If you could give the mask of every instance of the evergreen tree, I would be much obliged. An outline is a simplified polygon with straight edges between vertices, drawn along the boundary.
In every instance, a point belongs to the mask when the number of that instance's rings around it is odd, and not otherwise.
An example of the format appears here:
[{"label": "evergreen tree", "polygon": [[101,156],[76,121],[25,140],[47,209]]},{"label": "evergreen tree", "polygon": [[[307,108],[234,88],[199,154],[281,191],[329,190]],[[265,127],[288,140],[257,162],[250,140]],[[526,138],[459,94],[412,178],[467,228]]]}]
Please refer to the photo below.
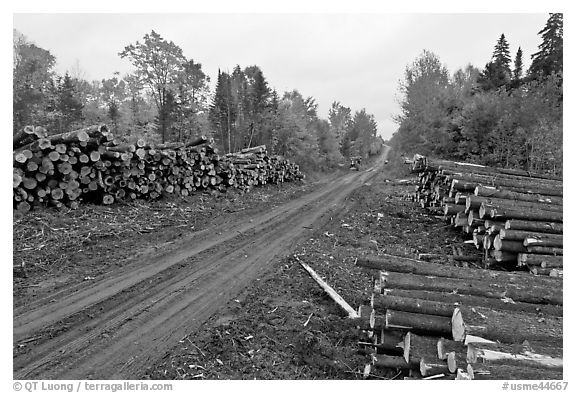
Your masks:
[{"label": "evergreen tree", "polygon": [[57,108],[59,112],[59,131],[62,132],[68,131],[72,124],[83,119],[82,109],[84,104],[77,98],[77,95],[75,85],[67,72],[66,72],[65,76],[61,79],[58,87]]},{"label": "evergreen tree", "polygon": [[481,88],[486,91],[495,89],[509,85],[512,79],[512,73],[510,67],[511,58],[510,57],[509,46],[503,33],[498,40],[493,52],[492,61],[488,63],[479,78],[478,83]]},{"label": "evergreen tree", "polygon": [[508,41],[507,43],[504,33],[502,34],[499,39],[494,49],[492,61],[495,62],[497,66],[501,66],[510,72],[510,64],[511,60]]},{"label": "evergreen tree", "polygon": [[535,78],[540,75],[547,76],[553,73],[563,74],[563,13],[552,13],[547,21],[546,25],[538,34],[542,36],[543,41],[539,46],[539,51],[531,55],[532,61],[529,71],[530,77]]},{"label": "evergreen tree", "polygon": [[515,57],[514,63],[513,78],[513,82],[514,86],[512,87],[518,87],[522,78],[523,70],[523,62],[522,58],[523,54],[522,49],[519,47]]},{"label": "evergreen tree", "polygon": [[218,131],[216,139],[218,141],[225,152],[232,152],[232,141],[233,125],[236,119],[236,114],[233,107],[234,106],[231,85],[231,78],[229,74],[218,70],[218,75],[215,93],[213,99],[209,112],[209,119],[214,129]]}]

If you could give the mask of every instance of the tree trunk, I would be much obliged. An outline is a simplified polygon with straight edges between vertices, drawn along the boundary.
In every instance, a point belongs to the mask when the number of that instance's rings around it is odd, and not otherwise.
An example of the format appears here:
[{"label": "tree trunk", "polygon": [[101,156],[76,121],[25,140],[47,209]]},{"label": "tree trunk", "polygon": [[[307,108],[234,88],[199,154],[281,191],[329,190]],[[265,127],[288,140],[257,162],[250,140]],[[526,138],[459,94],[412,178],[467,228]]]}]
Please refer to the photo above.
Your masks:
[{"label": "tree trunk", "polygon": [[551,345],[562,345],[563,336],[562,317],[553,317],[543,318],[537,315],[518,313],[508,311],[496,310],[483,307],[476,307],[462,306],[460,309],[465,326],[466,334],[482,337],[486,339],[512,344],[518,344],[527,340],[531,343],[541,343]]},{"label": "tree trunk", "polygon": [[525,247],[529,248],[537,246],[541,247],[558,248],[563,248],[563,242],[562,238],[554,238],[537,236],[529,236],[525,238],[523,243]]},{"label": "tree trunk", "polygon": [[495,237],[493,246],[495,250],[500,251],[504,251],[514,253],[525,253],[528,251],[521,241],[503,240],[500,234]]},{"label": "tree trunk", "polygon": [[453,313],[455,306],[445,303],[427,300],[412,298],[401,297],[383,294],[385,295],[372,294],[372,306],[376,311],[384,312],[389,309],[414,313],[451,317]]},{"label": "tree trunk", "polygon": [[531,245],[527,247],[526,248],[528,253],[540,254],[551,255],[559,256],[563,255],[563,248],[557,247],[553,247],[539,246]]},{"label": "tree trunk", "polygon": [[[465,268],[440,264],[425,262],[415,259],[386,254],[382,254],[378,256],[371,256],[359,257],[356,261],[356,265],[370,269],[383,270],[400,273],[412,273],[417,275],[476,280],[488,282],[519,284],[529,287],[539,286],[543,285],[547,282],[551,284],[557,282],[552,280],[546,281],[542,281],[531,277],[521,273],[490,271],[479,269]],[[381,273],[377,272],[376,274],[379,279]]]},{"label": "tree trunk", "polygon": [[490,217],[494,219],[504,219],[508,220],[513,219],[525,220],[534,221],[542,221],[563,223],[563,213],[559,212],[554,212],[542,210],[530,209],[526,209],[518,210],[506,207],[507,208],[497,208],[493,209],[490,213]]},{"label": "tree trunk", "polygon": [[433,359],[437,359],[437,349],[436,345],[437,341],[435,338],[422,336],[409,332],[404,336],[403,347],[403,357],[407,363],[408,362],[415,364],[419,364],[421,358],[426,357]]},{"label": "tree trunk", "polygon": [[391,329],[397,329],[405,331],[413,331],[417,333],[425,333],[423,334],[451,337],[452,335],[452,330],[450,318],[433,315],[420,314],[391,310],[386,310],[386,328]]},{"label": "tree trunk", "polygon": [[538,266],[544,268],[552,268],[563,267],[563,257],[561,256],[547,255],[533,254],[520,253],[518,256],[518,266]]},{"label": "tree trunk", "polygon": [[402,369],[406,370],[416,366],[407,362],[404,357],[400,356],[391,356],[383,354],[381,355],[375,354],[377,355],[372,355],[372,365],[378,368],[398,369]]},{"label": "tree trunk", "polygon": [[[380,278],[380,285],[382,289],[395,288],[402,289],[432,291],[438,292],[451,293],[456,292],[461,294],[487,297],[494,298],[510,298],[515,301],[519,301],[538,304],[562,304],[562,288],[542,282],[538,283],[539,278],[523,275],[531,278],[527,280],[516,279],[513,286],[510,281],[506,283],[496,282],[493,278],[491,282],[480,282],[482,275],[468,280],[442,277],[424,276],[419,275],[382,271]],[[550,283],[555,283],[554,279],[550,279]]]},{"label": "tree trunk", "polygon": [[476,343],[468,345],[467,359],[469,363],[485,363],[522,366],[538,368],[553,369],[561,371],[563,367],[563,362],[562,357],[554,357],[527,351],[516,352],[515,348],[510,349],[504,345],[485,345]]},{"label": "tree trunk", "polygon": [[532,232],[520,230],[504,229],[500,229],[499,235],[502,240],[523,241],[527,238],[534,238],[550,240],[562,241],[563,238],[562,234],[554,234],[539,232]]},{"label": "tree trunk", "polygon": [[[563,314],[563,307],[556,305],[527,303],[517,301],[511,302],[506,299],[491,298],[480,296],[463,295],[463,294],[425,291],[415,290],[390,289],[386,289],[385,293],[398,297],[408,297],[446,303],[456,306],[482,307],[495,309],[505,311],[511,311],[521,313],[528,313],[536,315],[545,314],[543,315],[557,316],[561,317]],[[522,273],[522,276],[526,276],[536,281],[541,278],[545,279],[545,277],[535,277]],[[555,279],[547,279],[547,285],[557,285],[557,281],[552,281]]]},{"label": "tree trunk", "polygon": [[442,374],[446,375],[451,373],[450,372],[446,361],[441,360],[434,357],[425,356],[420,358],[420,372],[424,377]]},{"label": "tree trunk", "polygon": [[468,374],[475,380],[563,380],[563,374],[562,370],[545,369],[534,367],[527,367],[523,365],[512,365],[483,363],[478,363],[474,364],[468,364],[467,369]]},{"label": "tree trunk", "polygon": [[556,222],[529,221],[511,219],[511,220],[506,221],[505,226],[506,229],[515,230],[519,230],[537,232],[555,234],[563,234],[563,224]]},{"label": "tree trunk", "polygon": [[474,194],[477,196],[494,198],[507,199],[518,201],[534,202],[541,203],[545,203],[559,205],[563,205],[563,198],[561,197],[549,196],[537,194],[533,194],[521,193],[512,191],[504,190],[499,190],[495,188],[480,185],[476,187]]},{"label": "tree trunk", "polygon": [[461,351],[452,351],[447,354],[446,357],[447,366],[450,373],[456,373],[458,368],[465,370],[467,366],[467,352],[464,350]]},{"label": "tree trunk", "polygon": [[559,213],[562,213],[563,209],[562,205],[557,205],[534,202],[529,202],[507,199],[491,198],[472,195],[467,197],[466,206],[467,210],[473,209],[478,210],[482,204],[490,205],[493,208],[521,208],[534,209]]},{"label": "tree trunk", "polygon": [[448,359],[448,354],[452,352],[466,353],[467,348],[462,342],[440,338],[437,342],[437,350],[438,358],[444,360]]}]

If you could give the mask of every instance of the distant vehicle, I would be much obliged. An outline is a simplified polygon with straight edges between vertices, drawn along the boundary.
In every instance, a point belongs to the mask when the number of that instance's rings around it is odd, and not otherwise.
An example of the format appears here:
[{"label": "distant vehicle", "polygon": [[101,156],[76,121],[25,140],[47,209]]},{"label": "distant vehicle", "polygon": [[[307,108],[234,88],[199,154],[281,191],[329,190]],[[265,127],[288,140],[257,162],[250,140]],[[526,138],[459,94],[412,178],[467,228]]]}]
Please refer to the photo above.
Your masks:
[{"label": "distant vehicle", "polygon": [[360,157],[351,157],[350,160],[351,160],[350,165],[350,170],[354,170],[359,171],[360,169],[362,158]]}]

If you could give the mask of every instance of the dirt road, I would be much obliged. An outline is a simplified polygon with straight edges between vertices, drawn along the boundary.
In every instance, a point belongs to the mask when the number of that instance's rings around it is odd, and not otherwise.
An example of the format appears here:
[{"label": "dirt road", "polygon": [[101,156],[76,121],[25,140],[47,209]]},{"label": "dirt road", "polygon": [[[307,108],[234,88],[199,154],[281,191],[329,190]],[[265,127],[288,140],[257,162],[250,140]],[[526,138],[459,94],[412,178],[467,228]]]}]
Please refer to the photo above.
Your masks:
[{"label": "dirt road", "polygon": [[14,343],[26,343],[27,351],[15,353],[14,362],[14,379],[133,379],[142,368],[160,358],[188,333],[196,329],[217,310],[257,277],[274,261],[290,253],[296,243],[305,238],[309,229],[319,225],[341,206],[342,201],[357,187],[370,179],[384,162],[389,151],[385,151],[373,167],[364,171],[350,173],[310,193],[272,209],[235,222],[219,224],[185,236],[182,240],[165,246],[154,253],[134,260],[111,273],[65,289],[14,313]]}]

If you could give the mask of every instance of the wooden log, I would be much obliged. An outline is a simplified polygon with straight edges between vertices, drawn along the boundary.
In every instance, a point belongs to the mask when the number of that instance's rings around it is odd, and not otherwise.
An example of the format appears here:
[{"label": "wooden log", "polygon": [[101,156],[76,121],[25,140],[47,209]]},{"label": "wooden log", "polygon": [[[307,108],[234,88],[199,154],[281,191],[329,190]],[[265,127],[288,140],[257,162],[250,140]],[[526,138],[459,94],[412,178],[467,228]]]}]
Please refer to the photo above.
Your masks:
[{"label": "wooden log", "polygon": [[466,369],[467,365],[467,353],[465,349],[460,351],[452,351],[447,354],[446,359],[447,366],[450,373],[456,373],[457,369]]},{"label": "wooden log", "polygon": [[437,358],[436,342],[435,338],[418,335],[408,331],[404,337],[403,345],[403,357],[406,362],[420,365],[420,358],[427,357],[432,359]]},{"label": "wooden log", "polygon": [[480,220],[479,214],[477,210],[470,210],[468,216],[468,225],[472,227],[476,227],[482,225],[483,225],[485,220],[481,219]]},{"label": "wooden log", "polygon": [[404,336],[404,332],[396,330],[382,329],[377,337],[377,345],[376,347],[378,352],[386,353],[394,355],[402,355],[404,352],[403,348]]},{"label": "wooden log", "polygon": [[467,225],[468,223],[468,218],[466,213],[464,212],[460,212],[455,215],[454,223],[454,227],[463,227]]},{"label": "wooden log", "polygon": [[[500,183],[495,186],[498,190],[516,192],[526,194],[532,194],[546,196],[562,197],[563,193],[561,186],[557,186],[549,187],[544,184],[532,184],[529,182],[518,182],[514,180],[509,181],[507,180],[503,180],[496,183]],[[474,194],[476,187],[480,185],[486,186],[486,183],[483,184],[478,182],[470,182],[461,179],[457,179],[456,175],[451,186],[451,192],[457,190],[471,194]]]},{"label": "wooden log", "polygon": [[456,380],[472,380],[473,378],[474,377],[467,372],[469,371],[465,371],[461,369],[458,369],[456,373]]},{"label": "wooden log", "polygon": [[432,335],[451,337],[452,335],[452,328],[450,318],[440,316],[414,313],[392,310],[386,310],[386,328],[391,329],[396,329],[406,331],[410,331]]},{"label": "wooden log", "polygon": [[561,234],[553,234],[541,232],[533,232],[521,230],[501,229],[499,235],[502,240],[523,241],[527,238],[546,239],[560,241],[562,241],[563,237]]},{"label": "wooden log", "polygon": [[490,217],[494,219],[507,219],[505,220],[515,219],[533,221],[539,221],[554,222],[563,223],[563,214],[558,212],[554,212],[541,210],[531,209],[514,209],[506,207],[507,208],[501,208],[493,209],[490,213]]},{"label": "wooden log", "polygon": [[500,251],[504,251],[514,253],[527,253],[527,248],[522,244],[524,243],[520,241],[502,240],[501,236],[500,234],[495,237],[493,245],[495,250]]},{"label": "wooden log", "polygon": [[533,202],[561,205],[563,204],[563,198],[554,196],[535,194],[523,193],[505,190],[499,190],[494,187],[490,187],[486,186],[478,185],[475,189],[474,195],[478,196],[494,198],[506,199],[522,201]]},{"label": "wooden log", "polygon": [[501,262],[517,262],[517,256],[518,254],[511,252],[502,251],[498,250],[490,250],[490,256],[496,260],[494,261]]},{"label": "wooden log", "polygon": [[554,239],[549,237],[535,236],[528,236],[523,240],[523,245],[528,248],[536,246],[544,247],[557,248],[563,248],[563,242],[562,238],[558,239]]},{"label": "wooden log", "polygon": [[486,250],[490,250],[493,246],[495,238],[495,235],[493,235],[489,234],[491,235],[485,235],[482,240],[482,248]]},{"label": "wooden log", "polygon": [[559,247],[553,247],[539,246],[531,245],[526,247],[528,253],[541,254],[550,255],[554,255],[559,256],[563,255],[563,248]]},{"label": "wooden log", "polygon": [[354,319],[359,317],[358,313],[335,291],[319,277],[317,273],[309,266],[305,262],[299,261],[301,265],[310,275],[325,292],[347,313],[349,318]]},{"label": "wooden log", "polygon": [[527,367],[523,365],[509,365],[501,364],[478,363],[474,364],[468,364],[467,369],[467,373],[475,380],[563,380],[563,373],[561,370],[547,369],[532,367]]},{"label": "wooden log", "polygon": [[438,358],[443,360],[447,360],[449,353],[453,352],[466,353],[467,348],[466,345],[459,341],[456,341],[443,338],[439,338],[437,342],[437,352]]},{"label": "wooden log", "polygon": [[372,294],[371,301],[371,305],[376,311],[394,310],[415,313],[451,317],[455,307],[452,305],[445,303],[427,300],[412,298],[400,297],[386,294],[382,295],[376,294]]},{"label": "wooden log", "polygon": [[383,354],[379,355],[374,353],[372,356],[372,365],[377,368],[382,368],[401,369],[406,370],[416,366],[407,362],[404,357],[400,356],[392,356]]},{"label": "wooden log", "polygon": [[563,266],[563,257],[561,256],[548,255],[534,254],[521,253],[517,255],[518,266],[539,266],[543,268],[554,268]]},{"label": "wooden log", "polygon": [[35,141],[38,137],[34,132],[34,126],[28,125],[17,131],[13,136],[13,148],[14,150],[21,146],[28,144]]},{"label": "wooden log", "polygon": [[386,321],[385,312],[381,312],[379,313],[375,311],[377,310],[373,310],[370,317],[369,326],[371,330],[378,331],[382,330],[387,328]]},{"label": "wooden log", "polygon": [[420,373],[424,376],[431,376],[440,374],[445,375],[450,373],[447,363],[445,361],[432,357],[425,356],[420,358]]},{"label": "wooden log", "polygon": [[505,222],[505,229],[515,230],[519,230],[537,232],[544,233],[559,234],[563,233],[563,223],[553,222],[529,221],[512,219]]},{"label": "wooden log", "polygon": [[459,193],[456,193],[454,198],[455,200],[455,204],[459,206],[464,206],[464,211],[466,207],[466,199],[470,193],[461,192],[457,192]]},{"label": "wooden log", "polygon": [[477,249],[481,249],[483,248],[484,240],[485,235],[476,232],[474,233],[473,234],[473,243],[476,248]]},{"label": "wooden log", "polygon": [[64,133],[48,136],[47,139],[50,140],[51,144],[55,145],[60,143],[65,144],[83,142],[88,142],[92,138],[101,137],[108,134],[108,128],[104,125],[93,125],[85,128]]},{"label": "wooden log", "polygon": [[506,199],[482,197],[473,195],[469,195],[466,200],[466,206],[467,210],[475,209],[479,209],[482,204],[489,205],[495,208],[520,208],[535,209],[560,213],[562,213],[563,209],[562,205],[556,205],[533,202],[529,202]]},{"label": "wooden log", "polygon": [[562,317],[548,317],[544,318],[538,315],[491,309],[484,307],[477,307],[461,306],[460,309],[466,332],[468,334],[503,343],[518,344],[527,340],[531,343],[547,343],[551,345],[561,346],[563,338]]},{"label": "wooden log", "polygon": [[[377,270],[383,270],[400,273],[412,273],[417,275],[464,279],[513,284],[523,285],[530,288],[541,286],[544,282],[533,278],[528,277],[524,274],[509,272],[488,271],[484,270],[458,267],[441,264],[423,262],[416,259],[409,258],[387,254],[381,254],[378,256],[366,256],[357,258],[355,264],[362,267]],[[377,279],[380,280],[380,273],[376,272]],[[550,279],[549,284],[556,283]]]},{"label": "wooden log", "polygon": [[[486,174],[482,175],[471,173],[460,173],[454,172],[449,174],[452,180],[451,187],[455,188],[475,191],[475,187],[479,185],[483,186],[494,187],[501,189],[508,189],[526,191],[533,193],[538,193],[538,190],[542,190],[544,195],[549,195],[550,190],[558,191],[562,189],[562,181],[549,180],[545,179],[525,178],[513,176],[494,176],[494,174]],[[445,170],[443,174],[448,174]]]},{"label": "wooden log", "polygon": [[465,205],[448,204],[444,204],[444,214],[447,216],[456,215],[457,213],[464,212],[466,208]]},{"label": "wooden log", "polygon": [[473,343],[468,345],[467,360],[472,364],[480,362],[485,363],[514,365],[541,368],[561,370],[563,366],[562,353],[562,348],[539,347],[553,352],[558,355],[554,356],[547,354],[536,353],[532,351],[518,348],[518,346],[513,346],[502,344],[490,343]]},{"label": "wooden log", "polygon": [[531,273],[537,276],[550,276],[551,273],[553,269],[551,268],[545,268],[537,266],[529,266],[530,273]]},{"label": "wooden log", "polygon": [[563,277],[563,269],[553,268],[550,273],[550,277],[561,278]]},{"label": "wooden log", "polygon": [[531,277],[524,274],[523,277],[512,276],[506,281],[499,282],[494,278],[489,282],[480,281],[480,276],[475,279],[461,279],[410,274],[382,271],[380,275],[380,286],[382,290],[392,288],[450,293],[456,293],[494,298],[509,298],[516,301],[539,304],[562,304],[562,289],[549,285],[555,281],[551,279],[545,283],[532,278],[525,281],[524,277]]}]

